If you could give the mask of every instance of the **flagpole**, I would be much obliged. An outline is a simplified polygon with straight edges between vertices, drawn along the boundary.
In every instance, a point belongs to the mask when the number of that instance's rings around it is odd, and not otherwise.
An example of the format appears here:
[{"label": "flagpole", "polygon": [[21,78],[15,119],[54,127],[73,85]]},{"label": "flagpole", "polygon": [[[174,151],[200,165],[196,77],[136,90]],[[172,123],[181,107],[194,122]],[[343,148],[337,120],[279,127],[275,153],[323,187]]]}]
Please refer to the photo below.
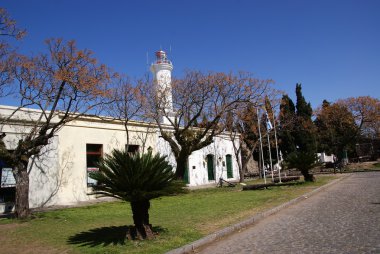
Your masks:
[{"label": "flagpole", "polygon": [[264,167],[264,159],[263,152],[262,139],[261,132],[260,123],[259,108],[258,107],[256,108],[257,112],[258,126],[259,136],[260,144],[261,150],[260,148],[261,153],[261,157],[263,173],[264,177],[264,182],[266,185],[266,173]]},{"label": "flagpole", "polygon": [[270,161],[271,174],[272,182],[274,182],[273,168],[272,163],[271,151],[270,142],[269,136],[270,132],[270,130],[271,129],[267,128],[267,133],[268,145],[268,149]]},{"label": "flagpole", "polygon": [[280,184],[282,182],[281,179],[281,168],[279,158],[278,145],[277,141],[276,126],[276,120],[274,116],[275,115],[273,111],[273,116],[274,128],[275,140],[276,150],[277,160],[278,170],[279,176],[279,180]]},{"label": "flagpole", "polygon": [[267,111],[265,109],[266,123],[267,136],[268,142],[268,149],[270,161],[270,165],[272,181],[274,182],[273,166],[272,161],[271,153],[270,140],[270,132],[272,128],[273,130],[269,116]]}]

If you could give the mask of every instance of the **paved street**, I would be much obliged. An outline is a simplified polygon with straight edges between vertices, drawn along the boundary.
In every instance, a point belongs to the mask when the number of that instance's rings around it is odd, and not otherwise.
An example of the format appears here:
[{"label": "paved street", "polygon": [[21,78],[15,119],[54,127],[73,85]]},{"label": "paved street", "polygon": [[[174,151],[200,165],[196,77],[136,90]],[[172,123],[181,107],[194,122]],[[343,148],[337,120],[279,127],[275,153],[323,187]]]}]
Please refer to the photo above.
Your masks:
[{"label": "paved street", "polygon": [[220,253],[325,253],[380,253],[380,172],[370,172],[366,173],[357,173],[321,192],[295,205],[291,206],[245,230],[219,241],[195,253],[205,253],[209,254]]}]

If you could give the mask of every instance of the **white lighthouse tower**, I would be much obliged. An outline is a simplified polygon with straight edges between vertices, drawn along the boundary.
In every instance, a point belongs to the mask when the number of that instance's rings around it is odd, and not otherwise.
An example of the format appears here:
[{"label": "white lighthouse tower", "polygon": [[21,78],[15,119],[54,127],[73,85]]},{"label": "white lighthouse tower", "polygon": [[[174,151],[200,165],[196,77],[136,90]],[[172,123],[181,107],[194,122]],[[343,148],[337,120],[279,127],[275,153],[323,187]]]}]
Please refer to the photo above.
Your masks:
[{"label": "white lighthouse tower", "polygon": [[165,52],[161,50],[155,53],[156,57],[156,61],[152,64],[150,69],[153,74],[153,79],[155,87],[156,94],[162,116],[161,123],[166,124],[170,124],[170,120],[173,121],[174,117],[172,97],[171,77],[171,73],[173,69],[173,66],[170,60],[168,60]]}]

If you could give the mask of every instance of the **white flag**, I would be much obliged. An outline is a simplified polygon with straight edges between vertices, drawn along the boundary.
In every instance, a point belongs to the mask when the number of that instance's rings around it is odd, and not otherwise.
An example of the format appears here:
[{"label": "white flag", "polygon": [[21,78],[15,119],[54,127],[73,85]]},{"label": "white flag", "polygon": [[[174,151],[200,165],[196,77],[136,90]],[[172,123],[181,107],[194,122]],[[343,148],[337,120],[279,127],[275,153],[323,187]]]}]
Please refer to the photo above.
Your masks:
[{"label": "white flag", "polygon": [[266,126],[268,131],[271,131],[269,130],[273,129],[272,125],[269,118],[267,111],[266,114]]}]

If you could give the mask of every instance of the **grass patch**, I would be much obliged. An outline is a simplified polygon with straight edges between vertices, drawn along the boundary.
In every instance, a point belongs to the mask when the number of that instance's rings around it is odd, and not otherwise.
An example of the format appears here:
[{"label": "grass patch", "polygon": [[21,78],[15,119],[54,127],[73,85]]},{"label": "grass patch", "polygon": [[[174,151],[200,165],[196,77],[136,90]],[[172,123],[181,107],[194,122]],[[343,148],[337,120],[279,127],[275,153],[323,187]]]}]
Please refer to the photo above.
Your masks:
[{"label": "grass patch", "polygon": [[[254,215],[254,214],[276,206],[312,190],[336,178],[336,176],[318,176],[316,183],[308,183],[292,186],[271,187],[267,190],[251,191],[242,191],[240,186],[235,187],[215,188],[196,190],[184,195],[165,197],[152,201],[152,205],[150,210],[151,222],[159,234],[155,240],[149,241],[129,241],[125,239],[126,225],[132,225],[132,215],[129,203],[121,202],[102,203],[86,207],[65,209],[34,214],[36,218],[26,222],[18,222],[11,219],[0,219],[0,245],[5,253],[16,253],[31,246],[40,253],[162,253],[198,239],[210,233]],[[247,183],[256,183],[262,181],[251,181]]]},{"label": "grass patch", "polygon": [[378,162],[373,162],[373,161],[371,162],[353,163],[352,163],[348,165],[344,168],[345,172],[359,172],[372,171],[376,171],[380,170],[380,163]]}]

